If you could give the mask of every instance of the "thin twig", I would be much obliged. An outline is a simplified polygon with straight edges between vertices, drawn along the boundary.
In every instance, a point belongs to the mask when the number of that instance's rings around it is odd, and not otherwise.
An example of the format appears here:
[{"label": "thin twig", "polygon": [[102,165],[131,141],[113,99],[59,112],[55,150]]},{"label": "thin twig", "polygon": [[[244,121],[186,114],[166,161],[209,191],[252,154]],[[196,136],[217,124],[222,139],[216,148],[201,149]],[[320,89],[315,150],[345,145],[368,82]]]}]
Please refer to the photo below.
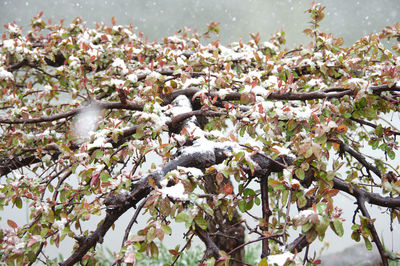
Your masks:
[{"label": "thin twig", "polygon": [[283,231],[282,235],[283,233],[283,242],[285,245],[285,249],[286,247],[286,233],[287,227],[289,220],[288,218],[289,216],[290,209],[291,203],[292,189],[289,190],[289,191],[287,207],[286,208],[286,214],[284,227]]},{"label": "thin twig", "polygon": [[[192,234],[189,238],[184,247],[183,247],[175,258],[171,265],[171,266],[175,265],[175,264],[181,255],[182,253],[187,247],[191,241],[194,236],[196,235],[194,234]],[[190,229],[188,232],[191,231]]]},{"label": "thin twig", "polygon": [[121,247],[125,246],[124,245],[124,244],[128,238],[129,234],[134,223],[135,223],[140,212],[146,202],[148,198],[146,197],[137,207],[135,212],[126,229],[125,232]]},{"label": "thin twig", "polygon": [[275,239],[282,236],[282,234],[272,234],[268,236],[264,236],[257,238],[259,239],[252,240],[242,244],[236,247],[227,253],[227,255],[230,255],[239,249],[240,249],[250,244],[260,241],[271,239],[280,244],[283,245],[283,243],[277,239]]},{"label": "thin twig", "polygon": [[372,237],[372,238],[376,245],[380,254],[383,266],[389,266],[387,256],[381,241],[378,235],[374,225],[372,221],[368,211],[365,206],[365,199],[363,196],[359,196],[361,197],[357,198],[357,203],[363,215],[369,219],[368,223],[368,227],[370,230]]}]

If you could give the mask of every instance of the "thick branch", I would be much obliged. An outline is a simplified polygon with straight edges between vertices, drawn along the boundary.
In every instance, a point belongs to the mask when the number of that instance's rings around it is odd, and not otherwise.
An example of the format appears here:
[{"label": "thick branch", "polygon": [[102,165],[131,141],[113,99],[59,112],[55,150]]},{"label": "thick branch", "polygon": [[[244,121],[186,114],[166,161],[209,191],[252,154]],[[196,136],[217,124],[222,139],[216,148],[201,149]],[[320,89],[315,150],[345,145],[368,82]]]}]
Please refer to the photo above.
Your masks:
[{"label": "thick branch", "polygon": [[[268,178],[270,173],[267,172],[267,173],[260,177],[261,200],[262,204],[262,213],[264,226],[263,224],[262,228],[263,234],[268,232],[269,228],[269,217],[270,217],[272,213],[269,206],[268,187]],[[261,256],[262,258],[267,257],[270,253],[268,242],[268,238],[262,240],[262,249]]]},{"label": "thick branch", "polygon": [[210,237],[208,232],[202,229],[196,225],[195,228],[196,235],[200,238],[205,245],[206,246],[206,250],[204,258],[207,258],[211,256],[218,260],[220,256],[220,251],[216,244],[214,242]]},{"label": "thick branch", "polygon": [[[207,149],[204,149],[204,143],[200,142],[188,147],[183,147],[176,158],[167,163],[161,168],[155,171],[146,177],[134,182],[130,194],[121,194],[109,196],[104,202],[107,207],[107,214],[104,221],[100,225],[94,233],[80,241],[78,249],[61,265],[72,265],[81,260],[86,253],[99,242],[101,242],[105,234],[116,220],[131,207],[135,206],[138,202],[147,196],[154,188],[151,183],[159,184],[160,180],[169,172],[178,168],[178,166],[187,167],[194,167],[203,170],[208,167],[220,163],[227,158],[227,151],[231,151],[232,147],[228,144],[225,146],[215,144],[212,148],[213,142],[210,141]],[[268,165],[271,167],[277,167],[277,162],[273,160],[268,162],[268,157],[252,155],[253,160],[260,165]],[[154,182],[149,182],[150,177]],[[205,241],[207,236],[203,234]],[[215,255],[215,250],[213,250],[213,255]]]},{"label": "thick branch", "polygon": [[7,160],[7,162],[1,162],[0,165],[0,176],[6,175],[16,169],[32,164],[40,162],[41,160],[35,156],[27,156],[29,157],[21,158],[17,157]]},{"label": "thick branch", "polygon": [[[12,171],[35,163],[41,162],[41,159],[36,156],[32,155],[25,157],[17,156],[11,159],[0,161],[0,176],[6,175]],[[171,121],[167,122],[166,125],[171,128],[176,127],[182,122],[186,119],[194,115],[199,115],[212,117],[224,115],[224,113],[212,111],[198,110],[180,114],[172,118]],[[111,143],[115,149],[120,146],[127,141],[125,140],[134,134],[135,134],[138,127],[137,125],[123,129],[121,134],[116,142],[110,137],[106,139],[106,143]],[[51,155],[53,160],[57,159],[60,153],[57,148],[57,146],[53,145],[51,150],[56,152]],[[72,151],[79,149],[82,143],[80,144],[72,143],[69,147]],[[117,109],[122,105],[119,103],[111,103],[104,106],[115,106]],[[74,111],[74,115],[81,111],[82,108],[79,108],[80,110]],[[39,122],[51,121],[53,120],[43,120]],[[55,116],[52,117],[55,118]],[[1,124],[1,118],[0,121]]]},{"label": "thick branch", "polygon": [[142,197],[136,198],[134,193],[130,194],[126,194],[112,195],[107,198],[107,214],[105,218],[98,228],[92,234],[87,237],[80,237],[78,241],[79,246],[70,257],[61,264],[62,266],[73,265],[81,260],[84,255],[93,247],[95,247],[98,242],[101,243],[103,242],[103,238],[106,233],[120,216],[124,213],[130,208],[134,206]]},{"label": "thick branch", "polygon": [[343,142],[340,141],[340,151],[341,153],[346,152],[348,153],[360,162],[368,171],[372,171],[374,173],[380,178],[382,178],[382,177],[381,173],[377,167],[369,163],[362,154],[358,152],[353,149],[348,145]]},{"label": "thick branch", "polygon": [[380,196],[382,195],[376,193],[372,193],[360,188],[358,188],[355,186],[347,183],[341,179],[337,177],[336,176],[333,180],[334,184],[334,188],[347,193],[351,195],[357,199],[361,197],[362,197],[366,200],[365,201],[371,204],[383,207],[392,208],[396,208],[400,207],[400,196],[396,197],[397,198],[388,197]]},{"label": "thick branch", "polygon": [[[87,110],[88,106],[84,106],[69,111],[53,115],[26,119],[18,119],[0,118],[0,124],[23,124],[38,123],[54,121],[73,116],[75,116],[84,111]],[[143,105],[139,104],[132,103],[128,103],[124,104],[119,102],[96,102],[91,106],[101,109],[121,109],[132,110],[143,111]]]},{"label": "thick branch", "polygon": [[293,253],[300,252],[311,243],[306,242],[308,241],[307,240],[306,235],[301,234],[299,237],[298,237],[293,241],[289,244],[287,246],[287,250],[288,250]]},{"label": "thick branch", "polygon": [[[329,88],[322,90],[318,91],[306,92],[285,92],[287,93],[275,92],[271,93],[266,99],[273,100],[298,100],[302,101],[318,99],[323,99],[340,98],[346,95],[354,95],[354,90],[350,89],[346,89],[343,87],[337,87],[333,88]],[[184,95],[191,99],[197,92],[200,92],[200,89],[196,88],[187,88],[189,89],[179,90],[175,91],[165,96],[164,97],[164,104],[168,104],[179,95]],[[221,97],[217,92],[209,92],[208,95],[212,98],[216,96],[220,98],[220,100],[229,101],[239,101],[242,95],[241,93],[235,92],[224,95],[223,99]],[[385,91],[400,91],[400,86],[397,84],[391,87],[387,85],[372,86],[368,88],[375,94],[380,94]]]}]

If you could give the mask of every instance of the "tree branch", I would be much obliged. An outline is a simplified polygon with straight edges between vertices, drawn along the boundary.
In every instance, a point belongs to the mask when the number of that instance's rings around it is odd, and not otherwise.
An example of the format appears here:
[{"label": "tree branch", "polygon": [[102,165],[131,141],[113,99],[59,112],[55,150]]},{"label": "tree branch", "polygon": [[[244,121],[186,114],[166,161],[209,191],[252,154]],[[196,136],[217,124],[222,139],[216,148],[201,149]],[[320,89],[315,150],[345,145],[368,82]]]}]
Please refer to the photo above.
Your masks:
[{"label": "tree branch", "polygon": [[[335,87],[318,91],[306,92],[288,92],[284,93],[278,92],[273,92],[265,99],[272,100],[298,100],[302,101],[318,99],[323,99],[340,98],[346,95],[354,95],[354,89],[346,89],[343,87]],[[200,89],[191,87],[187,89],[179,90],[173,92],[163,97],[163,104],[167,104],[173,101],[176,97],[180,95],[184,95],[191,99],[197,92],[200,92]],[[239,101],[242,95],[241,93],[235,92],[224,95],[222,100],[221,95],[216,92],[211,92],[207,93],[205,92],[208,96],[212,98],[216,96],[221,100],[228,101]],[[375,94],[380,94],[385,91],[400,91],[400,85],[396,84],[390,88],[388,85],[384,85],[370,86],[369,89]]]},{"label": "tree branch", "polygon": [[[377,125],[374,124],[370,122],[359,119],[352,117],[350,117],[350,119],[362,125],[366,125],[371,127],[375,129],[377,128]],[[387,132],[393,135],[397,135],[396,136],[400,135],[400,132],[390,130],[388,131]]]},{"label": "tree branch", "polygon": [[346,152],[348,153],[360,162],[368,171],[372,171],[374,173],[380,178],[382,178],[382,175],[378,168],[368,162],[367,161],[364,156],[360,153],[351,148],[350,146],[341,141],[337,140],[334,141],[337,142],[339,141],[340,147],[340,148],[339,152],[342,153]]},{"label": "tree branch", "polygon": [[293,241],[289,244],[287,246],[287,250],[288,250],[293,253],[300,252],[306,247],[309,246],[310,242],[309,244],[306,237],[307,236],[302,234]]},{"label": "tree branch", "polygon": [[381,257],[382,263],[383,266],[388,266],[388,260],[383,246],[378,235],[374,225],[368,212],[368,211],[365,206],[365,200],[363,196],[361,196],[357,198],[357,203],[363,215],[369,219],[368,222],[368,228],[370,229],[373,240],[375,243],[377,247]]},{"label": "tree branch", "polygon": [[137,207],[135,212],[126,229],[125,232],[121,247],[123,247],[127,239],[128,239],[129,233],[130,232],[133,225],[136,221],[139,214],[141,210],[145,204],[147,200],[147,198],[145,198]]},{"label": "tree branch", "polygon": [[73,265],[81,260],[86,253],[93,247],[95,247],[97,243],[102,243],[104,237],[106,233],[120,216],[124,213],[130,208],[135,206],[137,202],[138,202],[145,197],[150,193],[150,187],[147,183],[147,186],[140,187],[132,193],[123,193],[115,195],[112,194],[107,197],[104,202],[107,208],[106,213],[107,211],[106,217],[96,230],[92,234],[87,237],[79,237],[78,247],[70,257],[61,264],[62,266]]},{"label": "tree branch", "polygon": [[196,234],[192,234],[186,242],[184,246],[179,252],[177,256],[176,256],[174,260],[170,266],[174,266],[177,261],[181,255],[184,250],[188,247],[192,240],[195,235]]},{"label": "tree branch", "polygon": [[[75,116],[82,112],[86,110],[90,106],[84,106],[66,112],[48,116],[38,117],[26,119],[18,119],[0,118],[0,124],[27,124],[36,123],[49,122],[54,121],[73,116]],[[93,102],[91,106],[101,109],[121,109],[141,111],[143,110],[143,105],[139,104],[132,103],[128,103],[124,104],[120,102]]]},{"label": "tree branch", "polygon": [[214,242],[210,237],[208,232],[202,229],[198,226],[196,224],[195,229],[196,235],[198,236],[205,245],[206,246],[206,250],[204,255],[203,260],[211,256],[215,258],[217,261],[220,257],[220,250]]},{"label": "tree branch", "polygon": [[383,207],[392,208],[396,208],[400,207],[400,196],[394,198],[381,196],[380,194],[369,192],[354,185],[349,184],[337,177],[334,177],[333,181],[334,183],[333,188],[337,189],[346,193],[358,199],[360,197],[364,197],[365,201],[371,204]]},{"label": "tree branch", "polygon": [[283,244],[282,242],[277,239],[275,239],[283,235],[280,234],[271,234],[273,235],[263,236],[262,236],[254,240],[249,241],[238,246],[233,249],[226,254],[230,255],[232,254],[236,251],[248,245],[259,241],[263,241],[266,240],[271,239],[279,243],[279,244]]},{"label": "tree branch", "polygon": [[[227,151],[232,151],[231,143],[227,143],[226,146],[214,144],[214,147],[212,146],[214,142],[209,141],[208,149],[204,149],[204,143],[200,142],[196,142],[191,146],[181,148],[176,158],[168,162],[164,166],[145,177],[137,181],[132,183],[131,192],[126,194],[123,193],[115,195],[111,195],[103,202],[107,207],[107,213],[104,220],[94,233],[78,242],[78,249],[61,265],[72,265],[81,260],[86,253],[99,242],[101,242],[105,234],[116,220],[125,212],[130,208],[135,206],[141,200],[146,197],[154,188],[151,183],[158,185],[163,177],[169,172],[178,168],[178,166],[185,167],[194,167],[203,170],[212,165],[220,163],[227,158]],[[273,170],[259,169],[259,171],[278,171],[275,160],[269,160],[268,157],[257,155],[257,153],[250,156],[259,166],[268,166]],[[216,256],[215,249],[210,242],[206,242],[210,246],[212,254]],[[199,231],[202,234],[203,240],[208,241],[209,235]],[[150,178],[154,181],[149,183]]]},{"label": "tree branch", "polygon": [[[268,178],[270,174],[270,172],[266,173],[260,177],[260,188],[261,192],[262,212],[263,220],[264,225],[261,228],[263,232],[263,234],[267,234],[269,229],[269,218],[272,214],[272,213],[269,206],[268,187]],[[267,257],[270,253],[268,242],[268,238],[262,240],[262,247],[261,258]]]}]

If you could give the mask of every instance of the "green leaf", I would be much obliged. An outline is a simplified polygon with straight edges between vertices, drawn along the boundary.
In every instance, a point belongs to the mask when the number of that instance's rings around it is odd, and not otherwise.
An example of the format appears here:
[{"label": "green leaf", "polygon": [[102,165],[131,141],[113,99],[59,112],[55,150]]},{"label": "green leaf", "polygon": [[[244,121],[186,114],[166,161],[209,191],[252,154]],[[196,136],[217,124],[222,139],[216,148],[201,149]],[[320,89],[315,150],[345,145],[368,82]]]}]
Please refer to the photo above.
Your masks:
[{"label": "green leaf", "polygon": [[302,196],[297,199],[297,204],[299,209],[303,208],[307,203],[307,200],[305,196]]},{"label": "green leaf", "polygon": [[43,239],[47,234],[49,230],[48,228],[43,228],[42,230],[41,228],[40,235]]},{"label": "green leaf", "polygon": [[343,117],[347,119],[351,117],[351,114],[347,112],[343,114]]},{"label": "green leaf", "polygon": [[184,211],[180,212],[175,218],[175,221],[178,222],[185,222],[189,219],[189,215],[185,212]]},{"label": "green leaf", "polygon": [[258,206],[262,203],[261,202],[260,198],[256,197],[254,199],[255,204]]},{"label": "green leaf", "polygon": [[238,206],[240,211],[243,213],[246,211],[246,202],[247,201],[243,200],[239,202]]},{"label": "green leaf", "polygon": [[247,128],[243,126],[242,128],[241,126],[239,133],[241,137],[243,137],[245,133],[246,129]]},{"label": "green leaf", "polygon": [[15,204],[17,208],[21,209],[22,207],[22,201],[20,197],[19,197],[15,199]]},{"label": "green leaf", "polygon": [[213,216],[214,216],[214,212],[212,208],[206,203],[202,204],[203,209],[205,210],[208,215]]},{"label": "green leaf", "polygon": [[382,126],[383,125],[378,125],[375,129],[375,133],[378,137],[382,137],[384,132],[384,130]]},{"label": "green leaf", "polygon": [[35,263],[36,257],[35,253],[31,250],[32,251],[27,252],[26,257],[27,255],[28,260],[33,263],[34,261]]},{"label": "green leaf", "polygon": [[315,226],[317,232],[319,236],[323,238],[325,235],[326,229],[328,228],[329,224],[329,220],[325,215],[316,226],[316,228]]},{"label": "green leaf", "polygon": [[297,168],[295,171],[296,176],[301,180],[304,180],[305,174],[303,169],[301,168]]},{"label": "green leaf", "polygon": [[311,145],[305,153],[304,152],[304,157],[307,158],[311,157],[313,153],[313,151]]},{"label": "green leaf", "polygon": [[285,206],[287,203],[289,192],[289,190],[283,190],[282,193],[282,206]]},{"label": "green leaf", "polygon": [[373,150],[377,149],[379,145],[379,141],[377,140],[375,140],[371,142],[371,146]]},{"label": "green leaf", "polygon": [[195,219],[196,224],[201,228],[205,230],[206,228],[207,230],[208,225],[207,221],[204,219],[202,214],[199,214]]},{"label": "green leaf", "polygon": [[50,223],[53,223],[55,218],[54,219],[54,214],[53,210],[49,209],[45,217],[46,221]]},{"label": "green leaf", "polygon": [[153,241],[156,237],[156,232],[154,227],[152,227],[147,231],[146,238],[148,242],[149,242]]},{"label": "green leaf", "polygon": [[365,245],[368,250],[372,250],[372,244],[368,238],[364,237],[363,237],[365,244]]},{"label": "green leaf", "polygon": [[244,197],[252,196],[256,196],[256,194],[254,190],[249,188],[246,188],[243,193]]},{"label": "green leaf", "polygon": [[95,158],[98,160],[103,157],[104,153],[101,149],[97,149],[95,152]]},{"label": "green leaf", "polygon": [[100,180],[103,182],[108,182],[110,180],[110,176],[107,171],[102,171],[100,175]]},{"label": "green leaf", "polygon": [[251,210],[254,204],[254,200],[250,200],[250,201],[246,203],[246,208],[247,210]]},{"label": "green leaf", "polygon": [[151,254],[153,258],[158,258],[159,252],[159,250],[157,246],[154,242],[151,242],[150,244],[150,248]]},{"label": "green leaf", "polygon": [[357,242],[361,241],[360,240],[360,235],[358,231],[353,231],[353,234],[352,232],[351,238]]},{"label": "green leaf", "polygon": [[319,214],[323,214],[327,207],[326,203],[324,202],[320,202],[316,204],[316,208],[317,208]]},{"label": "green leaf", "polygon": [[164,224],[162,225],[161,226],[162,231],[166,234],[171,235],[172,231],[172,229],[167,225]]},{"label": "green leaf", "polygon": [[268,266],[268,262],[266,258],[264,258],[259,262],[258,266]]},{"label": "green leaf", "polygon": [[395,159],[395,152],[393,150],[389,150],[388,152],[387,150],[387,153],[390,159],[393,160]]},{"label": "green leaf", "polygon": [[339,236],[342,237],[344,233],[342,222],[338,220],[334,220],[332,224],[333,224],[333,228],[335,233]]},{"label": "green leaf", "polygon": [[314,224],[310,222],[308,222],[302,226],[302,232],[303,234],[308,232],[313,226]]}]

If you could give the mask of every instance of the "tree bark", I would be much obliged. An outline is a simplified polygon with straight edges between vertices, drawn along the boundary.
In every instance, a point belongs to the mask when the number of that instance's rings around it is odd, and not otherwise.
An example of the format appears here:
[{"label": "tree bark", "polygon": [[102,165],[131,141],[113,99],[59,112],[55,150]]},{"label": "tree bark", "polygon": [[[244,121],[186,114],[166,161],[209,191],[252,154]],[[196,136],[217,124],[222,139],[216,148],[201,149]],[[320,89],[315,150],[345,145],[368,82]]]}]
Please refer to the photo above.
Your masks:
[{"label": "tree bark", "polygon": [[[208,221],[208,226],[207,230],[210,234],[212,239],[219,249],[224,251],[227,253],[244,243],[245,239],[245,228],[241,222],[241,216],[236,209],[233,212],[232,219],[229,219],[228,211],[223,212],[224,204],[221,204],[218,208],[214,210],[214,219]],[[217,184],[215,175],[205,175],[204,177],[206,190],[211,194],[217,195],[222,188],[226,185],[232,185],[231,181],[225,178],[220,185]],[[241,266],[245,258],[245,249],[243,247],[232,253],[231,258],[235,259],[230,261],[229,266]]]}]

